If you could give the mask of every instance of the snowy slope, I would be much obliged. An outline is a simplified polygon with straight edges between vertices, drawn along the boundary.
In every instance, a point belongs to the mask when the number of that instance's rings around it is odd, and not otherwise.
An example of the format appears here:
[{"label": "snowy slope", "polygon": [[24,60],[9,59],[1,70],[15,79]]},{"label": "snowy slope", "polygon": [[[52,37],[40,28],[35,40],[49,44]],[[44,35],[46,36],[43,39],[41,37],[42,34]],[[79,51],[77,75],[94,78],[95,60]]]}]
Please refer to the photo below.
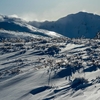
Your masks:
[{"label": "snowy slope", "polygon": [[15,18],[7,16],[0,15],[0,29],[11,31],[20,32],[25,32],[37,35],[49,37],[59,37],[63,35],[58,34],[58,33],[46,30],[36,28],[28,24],[23,20],[19,18]]},{"label": "snowy slope", "polygon": [[100,100],[100,47],[100,40],[86,39],[78,39],[58,38],[46,38],[42,39],[35,39],[31,41],[27,42],[20,41],[12,42],[12,40],[0,42],[0,100]]},{"label": "snowy slope", "polygon": [[88,38],[94,38],[96,35],[98,31],[99,33],[100,29],[100,16],[98,15],[96,15],[91,13],[83,12],[78,12],[80,13],[72,14],[71,14],[67,16],[57,20],[57,21],[48,22],[50,21],[41,22],[28,22],[32,25],[39,28],[44,29],[45,29],[59,33],[63,35],[71,38],[75,38],[82,37],[82,36]]},{"label": "snowy slope", "polygon": [[36,38],[40,37],[44,38],[42,36],[36,35],[30,33],[22,32],[12,31],[2,30],[1,28],[0,33],[0,39],[9,39],[14,38],[12,39],[16,38],[14,39],[19,38],[24,39],[29,37],[30,38]]}]

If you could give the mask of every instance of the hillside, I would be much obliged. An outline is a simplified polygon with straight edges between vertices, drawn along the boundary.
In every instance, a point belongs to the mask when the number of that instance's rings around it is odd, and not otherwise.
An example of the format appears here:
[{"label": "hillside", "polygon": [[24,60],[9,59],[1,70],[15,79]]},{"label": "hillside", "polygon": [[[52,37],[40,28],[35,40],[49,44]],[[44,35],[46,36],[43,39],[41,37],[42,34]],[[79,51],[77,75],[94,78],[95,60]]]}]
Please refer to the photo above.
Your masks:
[{"label": "hillside", "polygon": [[29,33],[30,35],[30,33],[34,35],[38,35],[48,37],[60,37],[61,35],[55,32],[50,31],[41,29],[39,29],[30,25],[26,22],[23,20],[19,18],[15,18],[7,16],[1,15],[0,16],[0,30],[3,30],[15,32],[19,33],[17,32]]},{"label": "hillside", "polygon": [[33,40],[29,41],[21,41],[9,39],[5,41],[0,42],[0,94],[0,100],[67,100],[100,100],[100,47],[100,40],[86,39],[79,39],[57,38],[50,38],[44,37],[46,38],[34,38]]},{"label": "hillside", "polygon": [[97,32],[99,32],[100,30],[100,17],[99,15],[91,14],[93,13],[82,12],[78,12],[80,13],[72,14],[71,14],[62,18],[61,18],[56,21],[51,21],[53,22],[48,21],[42,22],[29,22],[29,24],[30,24],[41,29],[44,29],[56,32],[61,34],[70,38],[78,38],[80,37],[93,38],[96,36]]}]

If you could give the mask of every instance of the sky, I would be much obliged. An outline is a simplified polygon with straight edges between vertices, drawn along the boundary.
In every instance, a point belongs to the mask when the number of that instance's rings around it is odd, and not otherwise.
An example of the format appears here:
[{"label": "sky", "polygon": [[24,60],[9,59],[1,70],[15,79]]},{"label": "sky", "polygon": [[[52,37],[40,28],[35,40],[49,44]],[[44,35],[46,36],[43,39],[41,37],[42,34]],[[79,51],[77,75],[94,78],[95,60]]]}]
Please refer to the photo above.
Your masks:
[{"label": "sky", "polygon": [[42,21],[47,20],[52,21],[56,20],[60,18],[68,15],[69,14],[78,13],[76,12],[82,11],[98,14],[100,15],[100,0],[0,0],[0,14],[5,15],[9,15],[13,17],[19,17],[27,21],[33,21],[31,20]]}]

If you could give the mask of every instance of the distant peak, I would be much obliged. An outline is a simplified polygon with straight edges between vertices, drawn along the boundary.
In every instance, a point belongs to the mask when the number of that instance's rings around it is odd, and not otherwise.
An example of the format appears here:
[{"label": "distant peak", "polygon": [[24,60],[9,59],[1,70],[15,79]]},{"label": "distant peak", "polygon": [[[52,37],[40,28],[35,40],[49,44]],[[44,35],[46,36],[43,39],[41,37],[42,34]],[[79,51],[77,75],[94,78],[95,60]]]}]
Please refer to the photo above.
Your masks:
[{"label": "distant peak", "polygon": [[75,14],[94,14],[92,13],[82,11],[79,12]]},{"label": "distant peak", "polygon": [[84,11],[81,11],[75,14],[81,14],[79,15],[83,14],[87,14],[94,15],[99,15],[95,13],[92,13]]},{"label": "distant peak", "polygon": [[80,13],[89,13],[85,11],[79,11],[81,12],[77,12]]}]

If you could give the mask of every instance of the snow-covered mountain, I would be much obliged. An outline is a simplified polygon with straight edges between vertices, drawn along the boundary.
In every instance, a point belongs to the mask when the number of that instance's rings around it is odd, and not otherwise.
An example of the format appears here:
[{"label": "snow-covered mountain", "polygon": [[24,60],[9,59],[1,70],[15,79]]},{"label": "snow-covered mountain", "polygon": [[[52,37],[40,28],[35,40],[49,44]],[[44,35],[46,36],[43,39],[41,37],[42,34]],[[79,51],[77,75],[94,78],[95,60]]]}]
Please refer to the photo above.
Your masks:
[{"label": "snow-covered mountain", "polygon": [[[33,27],[22,20],[17,18],[10,18],[5,16],[1,16],[0,19],[0,28],[1,26],[0,33],[0,87],[0,100],[100,100],[100,38],[100,34],[99,31],[97,35],[94,39],[78,38],[79,39],[73,38],[73,39],[62,36],[54,32],[40,29]],[[36,22],[38,25],[40,24]],[[55,33],[55,35],[53,34],[51,33]],[[49,38],[52,37],[54,38]]]},{"label": "snow-covered mountain", "polygon": [[83,37],[81,36],[88,38],[94,38],[96,35],[98,31],[99,33],[100,29],[100,17],[99,15],[91,14],[93,13],[82,12],[78,12],[80,13],[72,14],[71,14],[67,16],[57,20],[57,21],[48,22],[50,21],[41,22],[28,22],[32,25],[39,28],[48,30],[56,32],[68,37],[73,38]]},{"label": "snow-covered mountain", "polygon": [[[60,37],[61,35],[55,32],[50,31],[36,28],[30,25],[23,20],[19,18],[15,18],[8,16],[0,15],[0,31],[1,29],[0,34],[2,30],[6,30],[6,35],[7,33],[7,31],[12,31],[11,34],[12,32],[16,33],[14,32],[18,33],[18,31],[20,35],[20,31],[21,32],[25,33],[23,32],[35,35],[37,35],[49,37]],[[1,34],[0,37],[1,38],[2,38]]]}]

